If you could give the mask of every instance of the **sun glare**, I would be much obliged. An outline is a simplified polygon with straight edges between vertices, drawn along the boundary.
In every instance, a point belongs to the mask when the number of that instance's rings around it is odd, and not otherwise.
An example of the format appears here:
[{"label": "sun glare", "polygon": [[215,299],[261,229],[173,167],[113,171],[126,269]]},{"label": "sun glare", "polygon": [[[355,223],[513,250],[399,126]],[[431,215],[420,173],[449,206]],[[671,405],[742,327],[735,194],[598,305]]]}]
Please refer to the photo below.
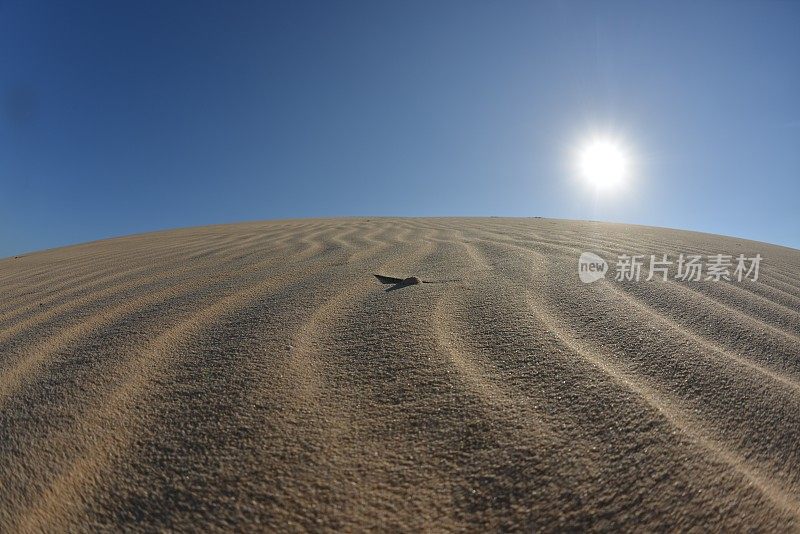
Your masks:
[{"label": "sun glare", "polygon": [[584,179],[598,190],[610,189],[620,186],[624,181],[627,175],[629,167],[629,160],[624,150],[619,144],[607,139],[597,139],[586,145],[581,152],[579,158],[579,169]]}]

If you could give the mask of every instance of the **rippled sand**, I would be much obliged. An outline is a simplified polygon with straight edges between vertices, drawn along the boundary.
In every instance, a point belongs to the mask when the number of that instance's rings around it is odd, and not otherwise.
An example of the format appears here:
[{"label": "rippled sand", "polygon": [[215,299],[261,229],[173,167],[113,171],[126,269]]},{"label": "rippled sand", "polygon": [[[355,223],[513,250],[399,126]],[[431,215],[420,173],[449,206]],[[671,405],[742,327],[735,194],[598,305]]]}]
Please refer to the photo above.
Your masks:
[{"label": "rippled sand", "polygon": [[[282,530],[645,529],[800,530],[800,251],[727,237],[644,227],[541,219],[436,219],[296,220],[183,229],[91,243],[0,260],[0,532],[79,529]],[[610,259],[619,254],[762,254],[759,281],[617,283],[612,278],[587,285],[578,280],[577,258],[585,250]],[[374,274],[439,283],[381,284]]]}]

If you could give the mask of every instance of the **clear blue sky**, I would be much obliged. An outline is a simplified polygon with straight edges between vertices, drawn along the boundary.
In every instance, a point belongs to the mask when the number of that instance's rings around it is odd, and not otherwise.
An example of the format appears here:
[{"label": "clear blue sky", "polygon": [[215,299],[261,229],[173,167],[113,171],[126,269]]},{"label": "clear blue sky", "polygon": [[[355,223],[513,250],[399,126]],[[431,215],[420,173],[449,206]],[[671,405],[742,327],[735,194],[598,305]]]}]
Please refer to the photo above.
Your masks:
[{"label": "clear blue sky", "polygon": [[[800,247],[800,2],[570,2],[174,2],[0,2],[0,256],[112,236],[166,228],[261,219],[349,215],[508,215],[610,220],[708,231]],[[593,132],[611,132],[626,143],[637,165],[626,191],[594,201],[574,175],[574,150]]]}]

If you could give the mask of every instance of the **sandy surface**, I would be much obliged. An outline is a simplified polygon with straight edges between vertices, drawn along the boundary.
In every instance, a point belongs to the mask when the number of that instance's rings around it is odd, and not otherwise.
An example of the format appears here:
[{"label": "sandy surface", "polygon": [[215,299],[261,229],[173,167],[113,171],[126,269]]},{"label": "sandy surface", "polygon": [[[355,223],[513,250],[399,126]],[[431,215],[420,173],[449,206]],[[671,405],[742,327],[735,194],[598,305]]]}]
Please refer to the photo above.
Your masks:
[{"label": "sandy surface", "polygon": [[[726,237],[643,227],[533,219],[338,219],[256,223],[188,229],[126,237],[0,260],[0,532],[99,528],[208,530],[519,529],[641,529],[800,530],[800,251]],[[583,250],[614,260],[617,254],[741,253],[764,256],[758,282],[579,282],[576,259]],[[373,274],[441,283],[382,285]]]}]

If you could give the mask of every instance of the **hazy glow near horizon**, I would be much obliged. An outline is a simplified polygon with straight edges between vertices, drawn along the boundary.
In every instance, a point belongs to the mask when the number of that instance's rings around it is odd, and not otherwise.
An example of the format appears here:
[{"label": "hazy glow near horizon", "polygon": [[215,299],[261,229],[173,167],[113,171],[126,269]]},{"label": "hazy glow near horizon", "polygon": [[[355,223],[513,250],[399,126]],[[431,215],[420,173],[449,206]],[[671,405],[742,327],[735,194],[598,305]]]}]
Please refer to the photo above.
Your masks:
[{"label": "hazy glow near horizon", "polygon": [[597,190],[604,190],[618,187],[623,184],[628,174],[630,165],[629,156],[620,144],[610,139],[595,139],[584,146],[579,155],[578,165],[582,177]]}]

